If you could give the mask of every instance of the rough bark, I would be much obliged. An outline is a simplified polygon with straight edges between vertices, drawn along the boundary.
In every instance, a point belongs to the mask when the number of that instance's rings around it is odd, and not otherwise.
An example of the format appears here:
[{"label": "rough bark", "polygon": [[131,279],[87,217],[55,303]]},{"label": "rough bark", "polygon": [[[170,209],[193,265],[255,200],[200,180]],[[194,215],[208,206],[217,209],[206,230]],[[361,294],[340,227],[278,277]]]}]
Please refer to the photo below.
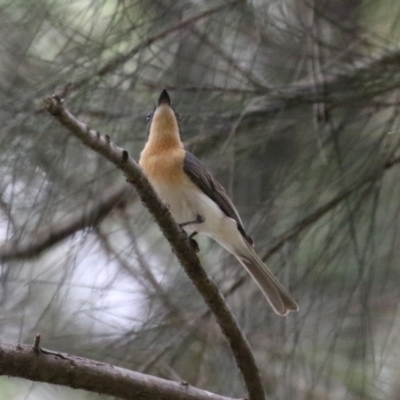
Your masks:
[{"label": "rough bark", "polygon": [[48,351],[35,346],[5,343],[0,342],[0,375],[24,378],[34,381],[56,384],[89,391],[128,400],[147,400],[151,399],[158,400],[232,400],[232,399],[192,387],[185,382],[174,382],[121,368],[108,364],[63,353]]}]

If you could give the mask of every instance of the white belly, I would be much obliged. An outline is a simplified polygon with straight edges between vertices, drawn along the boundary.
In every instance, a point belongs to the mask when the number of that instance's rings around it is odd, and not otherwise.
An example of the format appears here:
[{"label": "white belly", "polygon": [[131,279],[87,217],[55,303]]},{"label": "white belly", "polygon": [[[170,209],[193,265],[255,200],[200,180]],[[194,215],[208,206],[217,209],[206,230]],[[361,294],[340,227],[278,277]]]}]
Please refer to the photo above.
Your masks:
[{"label": "white belly", "polygon": [[188,233],[195,232],[206,234],[211,237],[231,252],[238,246],[240,247],[244,244],[243,239],[237,227],[236,221],[224,214],[217,204],[206,195],[189,180],[186,185],[176,187],[172,190],[170,186],[161,184],[153,183],[154,188],[163,202],[167,204],[172,215],[178,223],[183,223],[196,220],[199,215],[204,218],[204,222],[196,224],[191,224],[183,227]]}]

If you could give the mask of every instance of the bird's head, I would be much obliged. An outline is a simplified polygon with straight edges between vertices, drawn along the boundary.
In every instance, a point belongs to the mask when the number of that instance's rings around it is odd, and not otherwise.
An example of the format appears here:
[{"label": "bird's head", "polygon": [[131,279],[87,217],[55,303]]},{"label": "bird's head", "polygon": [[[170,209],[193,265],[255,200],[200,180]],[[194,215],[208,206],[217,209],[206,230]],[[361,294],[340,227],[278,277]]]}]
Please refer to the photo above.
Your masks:
[{"label": "bird's head", "polygon": [[149,128],[149,136],[155,136],[157,137],[164,136],[179,135],[179,116],[172,107],[170,98],[168,92],[164,89],[163,89],[158,99],[157,105],[153,112],[148,116]]}]

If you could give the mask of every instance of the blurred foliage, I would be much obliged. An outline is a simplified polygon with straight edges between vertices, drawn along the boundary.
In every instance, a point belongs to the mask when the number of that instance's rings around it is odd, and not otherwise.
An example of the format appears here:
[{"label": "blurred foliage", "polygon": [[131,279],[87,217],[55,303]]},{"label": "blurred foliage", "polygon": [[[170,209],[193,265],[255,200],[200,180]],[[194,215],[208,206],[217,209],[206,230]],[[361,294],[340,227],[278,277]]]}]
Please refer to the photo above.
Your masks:
[{"label": "blurred foliage", "polygon": [[[94,223],[84,217],[109,190],[118,190],[124,182],[120,172],[69,136],[67,132],[40,109],[40,100],[68,82],[73,83],[66,102],[72,112],[137,158],[147,137],[146,117],[162,87],[167,88],[181,117],[182,136],[187,145],[221,180],[236,203],[257,249],[298,301],[301,311],[284,319],[276,317],[238,263],[210,240],[200,239],[202,263],[227,296],[230,305],[253,348],[269,398],[297,400],[357,399],[400,399],[398,351],[400,262],[398,151],[399,143],[400,53],[398,48],[400,3],[393,0],[382,2],[367,0],[255,0],[251,1],[93,0],[56,1],[0,0],[0,236],[3,244],[0,248],[0,340],[31,343],[36,332],[42,333],[42,346],[107,362],[170,379],[187,381],[192,385],[230,396],[243,396],[244,388],[228,347],[213,318],[175,260],[164,238],[134,195]],[[90,399],[98,396],[14,379],[0,378],[0,397],[18,399]],[[61,241],[55,241],[44,250],[18,257],[18,248],[53,234],[81,215],[85,227],[73,230]],[[11,255],[4,259],[4,245],[12,243]]]}]

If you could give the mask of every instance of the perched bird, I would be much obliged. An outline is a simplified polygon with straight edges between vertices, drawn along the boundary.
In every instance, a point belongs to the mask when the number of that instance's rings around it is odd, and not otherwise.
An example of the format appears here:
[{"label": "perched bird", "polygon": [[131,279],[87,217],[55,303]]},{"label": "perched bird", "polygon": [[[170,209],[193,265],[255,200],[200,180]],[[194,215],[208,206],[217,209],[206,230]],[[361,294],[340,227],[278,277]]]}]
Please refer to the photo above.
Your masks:
[{"label": "perched bird", "polygon": [[285,316],[291,311],[298,311],[298,306],[288,292],[279,282],[255,252],[252,239],[246,234],[240,217],[235,207],[222,186],[193,154],[185,150],[180,137],[180,130],[177,115],[172,107],[170,97],[164,88],[159,97],[157,106],[149,119],[149,133],[147,142],[141,154],[139,163],[150,182],[161,199],[167,204],[172,215],[178,223],[191,237],[198,233],[206,234],[212,238],[238,259],[258,285],[266,297],[275,312],[279,315]]}]

